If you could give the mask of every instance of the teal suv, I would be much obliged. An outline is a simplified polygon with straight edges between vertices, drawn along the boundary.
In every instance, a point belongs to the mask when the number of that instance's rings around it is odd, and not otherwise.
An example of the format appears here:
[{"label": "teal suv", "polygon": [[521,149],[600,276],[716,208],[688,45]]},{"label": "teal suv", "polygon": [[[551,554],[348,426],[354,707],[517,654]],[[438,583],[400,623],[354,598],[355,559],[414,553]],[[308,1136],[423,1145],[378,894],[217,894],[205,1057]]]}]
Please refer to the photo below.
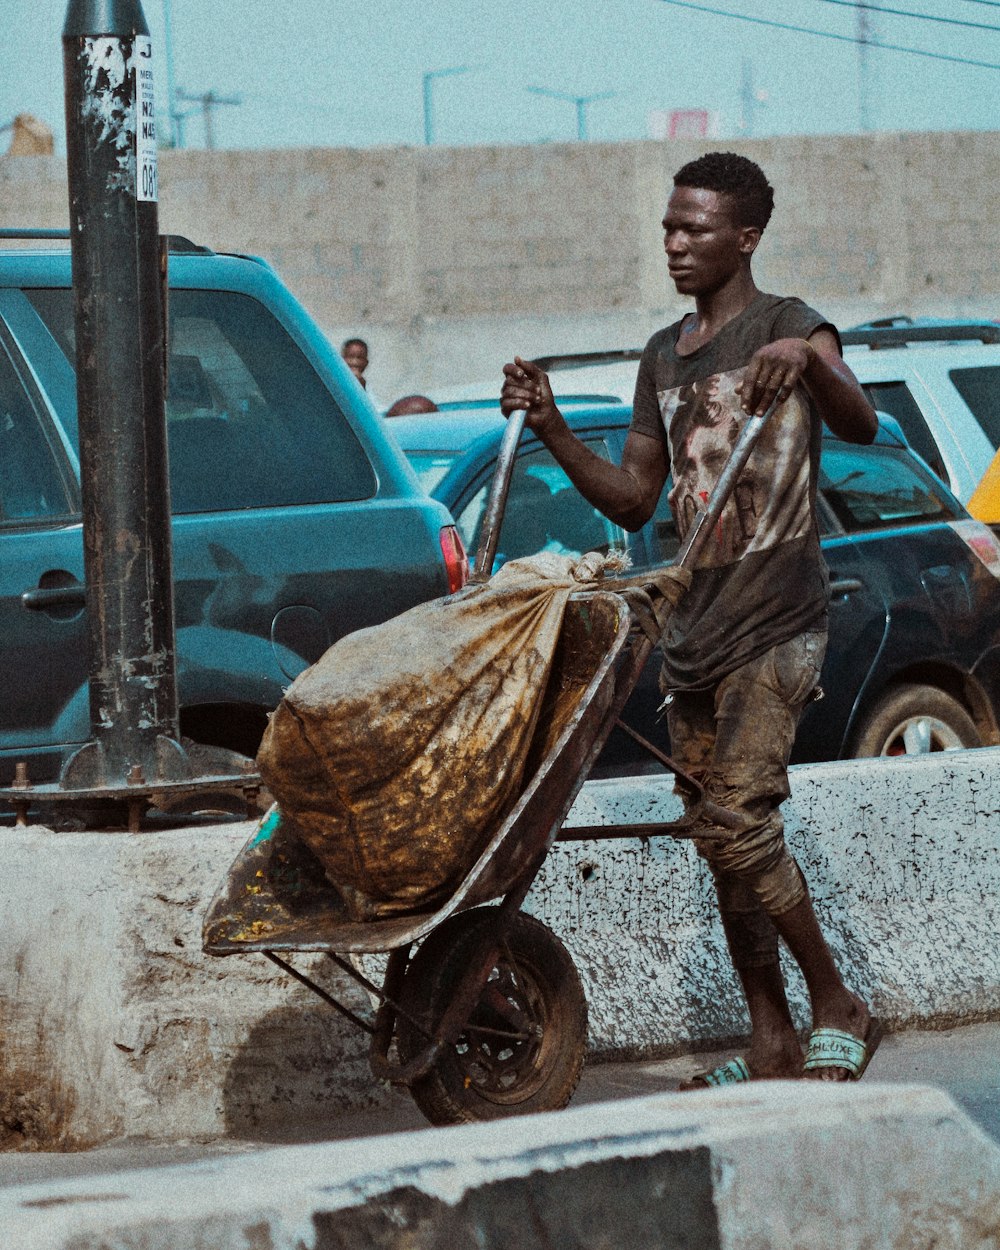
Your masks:
[{"label": "teal suv", "polygon": [[[169,259],[169,354],[167,412],[172,507],[176,629],[181,733],[194,740],[254,755],[267,717],[292,679],[340,636],[460,587],[468,573],[465,551],[445,507],[426,495],[353,376],[310,317],[267,264],[253,257],[220,254],[174,238]],[[90,737],[84,580],[75,378],[74,314],[69,246],[23,247],[5,241],[0,260],[0,784],[11,784],[16,760],[26,760],[32,782],[54,780],[67,753]]]}]

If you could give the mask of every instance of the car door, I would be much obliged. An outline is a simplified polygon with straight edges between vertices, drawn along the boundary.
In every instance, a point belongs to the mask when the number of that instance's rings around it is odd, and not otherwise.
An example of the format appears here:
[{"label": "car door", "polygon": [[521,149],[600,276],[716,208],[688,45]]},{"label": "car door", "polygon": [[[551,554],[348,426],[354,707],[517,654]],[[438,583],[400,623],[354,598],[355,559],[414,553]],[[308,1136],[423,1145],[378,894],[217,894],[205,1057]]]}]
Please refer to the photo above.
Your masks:
[{"label": "car door", "polygon": [[855,446],[830,439],[824,444],[820,488],[828,531],[822,543],[831,578],[830,642],[821,680],[826,698],[808,708],[803,718],[794,759],[831,759],[847,753],[863,712],[896,672],[947,661],[973,627],[968,566],[955,562],[956,537],[941,521],[951,521],[957,513],[940,485],[905,448],[887,445]]},{"label": "car door", "polygon": [[30,776],[50,778],[66,745],[85,741],[89,734],[87,642],[84,607],[82,534],[78,493],[74,475],[27,370],[6,336],[0,333],[0,631],[4,658],[0,668],[0,783],[9,785],[17,758],[27,761]]}]

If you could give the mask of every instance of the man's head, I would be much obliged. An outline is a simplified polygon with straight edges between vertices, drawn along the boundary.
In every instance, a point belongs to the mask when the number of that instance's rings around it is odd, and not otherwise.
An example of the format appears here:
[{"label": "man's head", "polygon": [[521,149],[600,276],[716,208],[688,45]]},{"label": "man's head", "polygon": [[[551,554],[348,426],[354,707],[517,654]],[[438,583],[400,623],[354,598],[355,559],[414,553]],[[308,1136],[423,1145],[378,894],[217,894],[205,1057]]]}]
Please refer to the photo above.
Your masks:
[{"label": "man's head", "polygon": [[410,394],[397,399],[388,409],[385,414],[386,418],[434,413],[439,411],[438,407],[429,397],[418,394]]},{"label": "man's head", "polygon": [[707,154],[681,167],[674,176],[674,186],[700,189],[724,195],[731,206],[736,225],[756,227],[762,234],[771,216],[774,202],[773,191],[760,167],[751,160],[733,153],[716,152]]},{"label": "man's head", "polygon": [[761,169],[752,161],[732,153],[710,153],[678,169],[664,219],[665,244],[670,272],[680,293],[696,295],[707,294],[720,287],[743,268],[749,269],[750,259],[773,210],[773,191]]},{"label": "man's head", "polygon": [[341,349],[341,355],[351,370],[360,381],[364,384],[364,373],[368,363],[368,348],[366,342],[359,338],[350,338],[343,343]]}]

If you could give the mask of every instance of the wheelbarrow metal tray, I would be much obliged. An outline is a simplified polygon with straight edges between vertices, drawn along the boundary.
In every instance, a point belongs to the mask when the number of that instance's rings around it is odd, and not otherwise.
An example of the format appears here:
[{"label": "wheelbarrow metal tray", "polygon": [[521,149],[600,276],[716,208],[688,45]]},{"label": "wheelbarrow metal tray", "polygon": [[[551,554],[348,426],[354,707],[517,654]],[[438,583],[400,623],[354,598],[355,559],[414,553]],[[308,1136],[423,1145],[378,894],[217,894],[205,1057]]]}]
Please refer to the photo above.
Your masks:
[{"label": "wheelbarrow metal tray", "polygon": [[391,951],[422,938],[454,912],[501,896],[535,872],[554,839],[612,725],[616,711],[631,688],[637,664],[627,645],[633,619],[628,605],[619,594],[601,590],[578,592],[569,601],[525,772],[526,783],[514,805],[452,895],[435,910],[364,921],[350,920],[344,903],[309,853],[281,836],[280,817],[273,809],[240,853],[207,911],[203,935],[204,950],[214,955],[268,951],[301,951],[370,953]]}]

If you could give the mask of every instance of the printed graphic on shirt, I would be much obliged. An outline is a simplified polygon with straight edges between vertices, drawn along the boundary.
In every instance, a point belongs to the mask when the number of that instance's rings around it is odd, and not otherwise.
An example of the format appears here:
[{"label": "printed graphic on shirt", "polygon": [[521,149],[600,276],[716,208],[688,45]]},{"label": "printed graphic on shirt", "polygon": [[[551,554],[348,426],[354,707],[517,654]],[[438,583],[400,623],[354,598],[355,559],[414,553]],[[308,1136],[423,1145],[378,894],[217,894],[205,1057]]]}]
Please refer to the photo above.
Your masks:
[{"label": "printed graphic on shirt", "polygon": [[[762,551],[810,532],[809,481],[809,416],[805,396],[797,389],[769,420],[699,561],[699,567],[718,567],[735,562],[750,552]],[[698,510],[705,505],[748,417],[740,410],[738,388],[746,369],[739,368],[659,393],[660,412],[667,432],[674,482],[668,498],[681,539],[686,535]]]}]

